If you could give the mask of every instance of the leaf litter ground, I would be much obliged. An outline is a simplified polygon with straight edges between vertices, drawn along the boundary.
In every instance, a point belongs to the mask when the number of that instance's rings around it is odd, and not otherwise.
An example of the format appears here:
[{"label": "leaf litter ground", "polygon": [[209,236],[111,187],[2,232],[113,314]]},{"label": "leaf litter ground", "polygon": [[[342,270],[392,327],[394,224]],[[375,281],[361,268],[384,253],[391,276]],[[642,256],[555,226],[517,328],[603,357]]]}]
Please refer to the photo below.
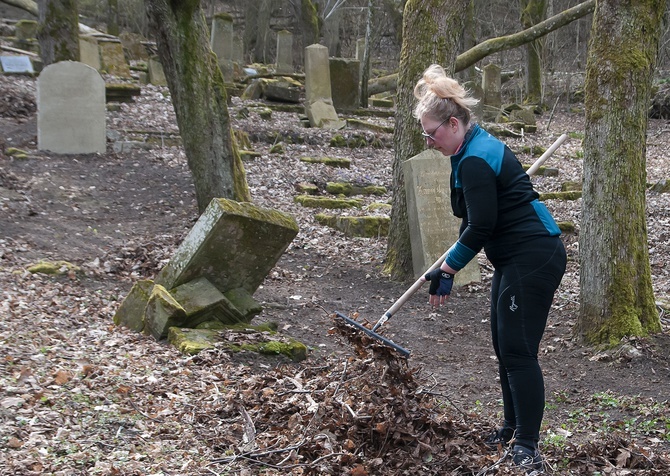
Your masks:
[{"label": "leaf litter ground", "polygon": [[[428,309],[422,289],[380,331],[412,352],[408,361],[333,318],[335,310],[369,323],[374,322],[406,288],[382,275],[385,239],[348,238],[315,222],[314,211],[294,204],[295,183],[349,180],[391,186],[391,135],[355,133],[386,148],[329,148],[330,132],[300,128],[297,114],[276,112],[268,122],[259,119],[253,105],[234,99],[231,109],[236,128],[251,132],[261,157],[244,164],[255,204],[289,212],[300,222],[300,233],[256,294],[266,307],[258,320],[277,322],[280,331],[310,345],[309,360],[297,363],[245,353],[231,355],[218,348],[189,357],[154,339],[112,326],[111,316],[136,279],[153,276],[165,264],[197,217],[192,187],[182,148],[161,146],[129,152],[87,156],[60,157],[37,151],[33,79],[2,77],[0,89],[17,100],[3,103],[0,120],[4,151],[12,146],[27,150],[28,158],[17,159],[3,153],[0,163],[1,212],[0,267],[1,297],[0,474],[185,474],[336,474],[369,475],[517,474],[500,451],[487,450],[481,439],[498,424],[501,410],[495,363],[488,340],[487,291],[491,266],[480,256],[483,282],[458,290],[445,308]],[[669,474],[670,422],[667,389],[670,344],[665,317],[662,335],[628,341],[611,353],[583,347],[571,336],[578,308],[577,236],[564,236],[571,263],[552,310],[540,357],[546,375],[547,401],[542,446],[548,474]],[[107,112],[111,137],[120,140],[130,131],[178,132],[166,91],[149,85],[135,104],[123,104],[120,111]],[[655,290],[660,303],[667,297],[668,226],[670,205],[664,194],[648,194],[650,242]],[[561,132],[581,132],[581,115],[563,111],[551,120],[540,117],[540,133],[509,141],[516,151],[524,145],[549,145]],[[560,169],[560,178],[536,177],[540,191],[558,191],[562,181],[580,179],[579,140],[572,140],[549,163]],[[665,178],[668,132],[663,121],[651,121],[648,165],[650,182]],[[71,261],[82,270],[54,277],[27,273],[27,266],[42,259]],[[324,155],[351,158],[350,170],[300,162],[299,157]],[[547,203],[560,220],[578,222],[580,203]],[[269,153],[278,131],[296,139],[279,154]],[[381,213],[366,208],[339,213],[358,214]],[[390,194],[364,201],[389,201]],[[520,153],[520,159],[530,164],[534,157]],[[378,118],[376,122],[391,126],[391,119]]]}]

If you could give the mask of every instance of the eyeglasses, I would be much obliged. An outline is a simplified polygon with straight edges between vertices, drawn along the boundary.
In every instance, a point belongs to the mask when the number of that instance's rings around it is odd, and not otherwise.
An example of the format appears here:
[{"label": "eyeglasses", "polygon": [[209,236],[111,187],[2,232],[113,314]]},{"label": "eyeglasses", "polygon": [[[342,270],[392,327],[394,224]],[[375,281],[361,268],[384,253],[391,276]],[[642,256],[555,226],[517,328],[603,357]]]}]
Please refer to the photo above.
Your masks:
[{"label": "eyeglasses", "polygon": [[452,117],[450,116],[443,121],[430,133],[429,133],[424,130],[421,133],[422,136],[427,139],[431,139],[431,140],[435,141],[435,139],[434,135],[442,125],[446,123]]}]

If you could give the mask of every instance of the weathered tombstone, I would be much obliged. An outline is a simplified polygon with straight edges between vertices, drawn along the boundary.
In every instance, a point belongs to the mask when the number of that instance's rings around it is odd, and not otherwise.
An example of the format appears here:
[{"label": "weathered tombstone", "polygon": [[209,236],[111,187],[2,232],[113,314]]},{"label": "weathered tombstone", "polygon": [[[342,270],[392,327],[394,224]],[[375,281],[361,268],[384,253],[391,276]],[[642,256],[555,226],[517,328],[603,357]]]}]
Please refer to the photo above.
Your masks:
[{"label": "weathered tombstone", "polygon": [[233,28],[233,17],[228,13],[218,13],[213,18],[210,42],[210,47],[217,56],[219,66],[226,82],[233,82],[233,66],[232,62],[234,41]]},{"label": "weathered tombstone", "polygon": [[38,149],[63,154],[71,154],[104,152],[106,147],[105,102],[105,82],[95,69],[80,62],[65,61],[49,65],[41,73],[37,80],[38,136]]},{"label": "weathered tombstone", "polygon": [[87,36],[79,36],[80,58],[80,62],[100,71],[101,67],[100,52],[98,41],[95,37]]},{"label": "weathered tombstone", "polygon": [[277,74],[286,74],[293,73],[293,34],[285,29],[277,33],[277,46],[276,69]]},{"label": "weathered tombstone", "polygon": [[[407,202],[407,209],[412,251],[413,269],[416,276],[420,276],[458,239],[460,223],[460,219],[454,216],[451,210],[450,190],[449,186],[451,169],[450,159],[436,150],[429,149],[407,160],[403,164]],[[479,266],[475,258],[468,265],[455,275],[455,285],[460,286],[481,280]]]},{"label": "weathered tombstone", "polygon": [[130,68],[124,53],[123,46],[119,40],[105,39],[98,38],[101,60],[101,70],[109,74],[125,78],[130,78]]},{"label": "weathered tombstone", "polygon": [[318,127],[339,129],[345,126],[345,121],[341,121],[338,117],[332,102],[332,94],[330,78],[330,71],[328,54],[328,50],[324,45],[314,44],[305,48],[305,90],[306,96],[305,105],[306,113],[313,127]]},{"label": "weathered tombstone", "polygon": [[337,111],[344,111],[356,109],[360,106],[360,64],[358,60],[345,58],[330,58],[329,63],[331,88],[333,105]]},{"label": "weathered tombstone", "polygon": [[220,291],[225,294],[229,291],[239,289],[252,296],[298,232],[298,226],[293,218],[279,211],[260,208],[250,203],[240,203],[225,199],[213,199],[186,237],[169,262],[159,273],[155,281],[167,289],[171,289],[197,278],[205,277]]},{"label": "weathered tombstone", "polygon": [[147,73],[149,83],[158,86],[167,86],[167,82],[163,68],[157,56],[152,56],[148,61],[147,65],[148,69]]},{"label": "weathered tombstone", "polygon": [[363,71],[364,63],[363,65],[365,50],[365,46],[366,42],[365,38],[359,38],[356,42],[356,58],[359,62],[360,74],[361,79],[363,75]]},{"label": "weathered tombstone", "polygon": [[38,25],[38,21],[24,19],[18,21],[15,26],[15,39],[14,41],[16,46],[21,49],[33,52],[39,52],[39,45],[36,39]]},{"label": "weathered tombstone", "polygon": [[483,120],[483,101],[484,93],[483,89],[481,85],[474,81],[467,81],[463,83],[463,87],[469,92],[471,96],[479,100],[479,102],[472,108],[472,112],[475,117],[475,120]]},{"label": "weathered tombstone", "polygon": [[143,43],[147,41],[142,35],[126,31],[124,31],[119,35],[119,39],[128,55],[130,60],[138,60],[145,61],[149,59],[149,55],[147,49]]},{"label": "weathered tombstone", "polygon": [[501,68],[494,64],[488,64],[483,68],[482,85],[484,97],[483,98],[483,119],[488,121],[491,120],[495,120],[500,110],[502,104],[501,87]]},{"label": "weathered tombstone", "polygon": [[4,73],[23,74],[30,74],[34,73],[32,62],[28,56],[0,56],[0,64]]}]

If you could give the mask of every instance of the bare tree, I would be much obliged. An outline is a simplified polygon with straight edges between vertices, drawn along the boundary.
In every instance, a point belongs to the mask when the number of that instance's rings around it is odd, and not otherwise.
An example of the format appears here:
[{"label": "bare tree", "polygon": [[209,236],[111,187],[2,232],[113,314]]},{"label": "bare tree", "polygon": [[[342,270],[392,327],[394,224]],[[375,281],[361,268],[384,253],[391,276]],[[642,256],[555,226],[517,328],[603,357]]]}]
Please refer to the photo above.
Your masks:
[{"label": "bare tree", "polygon": [[66,60],[79,61],[80,57],[79,46],[79,35],[77,5],[76,0],[38,0],[39,24],[37,36],[40,47],[40,55],[44,66],[57,62]]}]

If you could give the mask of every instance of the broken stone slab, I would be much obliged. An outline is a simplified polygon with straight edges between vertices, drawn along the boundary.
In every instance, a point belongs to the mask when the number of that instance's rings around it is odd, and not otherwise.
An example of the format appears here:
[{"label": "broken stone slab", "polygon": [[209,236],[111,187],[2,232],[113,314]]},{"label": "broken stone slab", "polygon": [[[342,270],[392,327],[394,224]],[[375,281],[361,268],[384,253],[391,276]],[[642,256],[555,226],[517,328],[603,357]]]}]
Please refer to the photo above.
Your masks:
[{"label": "broken stone slab", "polygon": [[394,133],[394,126],[386,126],[372,123],[358,119],[347,119],[346,122],[348,127],[353,129],[364,130],[368,130],[373,132],[382,133]]},{"label": "broken stone slab", "polygon": [[155,284],[149,297],[145,311],[145,316],[144,320],[145,324],[144,331],[149,334],[153,335],[158,341],[167,337],[170,327],[181,326],[185,324],[187,317],[186,312],[182,306],[177,302],[167,289],[159,284]]},{"label": "broken stone slab", "polygon": [[577,200],[582,197],[582,191],[570,191],[568,192],[552,192],[540,193],[539,198],[540,201],[543,201],[551,199],[564,200],[569,201],[573,200]]},{"label": "broken stone slab", "polygon": [[359,208],[363,205],[363,201],[360,199],[340,199],[328,197],[317,197],[309,195],[302,195],[294,197],[295,202],[300,204],[304,207],[313,208],[341,209],[354,208]]},{"label": "broken stone slab", "polygon": [[205,277],[222,293],[238,288],[242,288],[252,295],[260,285],[299,231],[298,226],[294,218],[280,211],[261,208],[247,202],[243,203],[221,198],[214,198],[193,227],[168,263],[158,274],[155,281],[166,288],[171,289],[199,277]]},{"label": "broken stone slab", "polygon": [[194,328],[199,324],[217,317],[222,313],[219,308],[225,305],[225,297],[210,281],[203,277],[194,280],[176,287],[169,292],[184,310],[186,318],[181,325],[185,327]]},{"label": "broken stone slab", "polygon": [[386,187],[375,185],[359,185],[346,182],[328,182],[326,185],[326,191],[331,194],[338,195],[352,196],[355,195],[384,195],[387,191]]},{"label": "broken stone slab", "polygon": [[301,89],[286,81],[278,80],[264,80],[263,95],[268,100],[289,103],[300,103]]},{"label": "broken stone slab", "polygon": [[351,159],[346,158],[328,157],[301,157],[299,160],[302,162],[316,164],[322,164],[333,167],[340,168],[350,168],[351,164]]},{"label": "broken stone slab", "polygon": [[[215,347],[225,349],[231,352],[249,351],[272,356],[282,355],[294,361],[301,361],[307,358],[307,349],[304,344],[294,339],[279,334],[268,325],[254,326],[245,325],[221,326],[217,323],[211,323],[210,328],[188,329],[173,327],[169,330],[168,341],[185,354],[194,355],[203,350]],[[208,327],[208,323],[204,323],[202,327]]]},{"label": "broken stone slab", "polygon": [[248,291],[242,288],[235,288],[224,293],[224,302],[231,308],[235,309],[241,317],[237,322],[249,322],[263,310],[262,305],[256,301]]},{"label": "broken stone slab", "polygon": [[141,88],[138,84],[124,83],[105,83],[105,96],[106,102],[119,102],[130,103],[134,102],[134,96],[141,96]]},{"label": "broken stone slab", "polygon": [[295,188],[299,193],[304,194],[313,195],[317,195],[321,192],[319,188],[316,184],[305,182],[301,182],[296,184],[295,183]]},{"label": "broken stone slab", "polygon": [[363,216],[359,217],[345,216],[334,216],[322,214],[318,214],[314,217],[318,223],[338,230],[350,237],[355,237],[374,238],[388,235],[390,224],[390,218],[386,216]]},{"label": "broken stone slab", "polygon": [[152,292],[154,285],[153,280],[138,280],[133,286],[118,308],[114,315],[113,319],[114,325],[126,327],[136,332],[142,332],[145,324],[144,320],[145,310]]},{"label": "broken stone slab", "polygon": [[305,106],[305,112],[310,122],[310,126],[327,129],[343,129],[346,125],[346,121],[340,119],[337,115],[336,111],[331,102],[324,100],[318,100]]}]

